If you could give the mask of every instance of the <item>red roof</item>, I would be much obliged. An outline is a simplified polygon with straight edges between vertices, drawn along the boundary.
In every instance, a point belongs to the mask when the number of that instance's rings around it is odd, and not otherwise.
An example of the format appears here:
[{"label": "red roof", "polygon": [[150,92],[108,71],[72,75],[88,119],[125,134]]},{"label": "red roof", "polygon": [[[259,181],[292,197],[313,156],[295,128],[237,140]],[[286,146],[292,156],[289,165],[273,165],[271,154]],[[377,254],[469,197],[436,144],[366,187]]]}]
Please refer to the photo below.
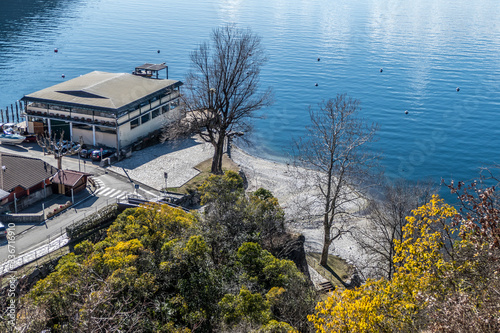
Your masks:
[{"label": "red roof", "polygon": [[70,170],[59,170],[52,178],[52,183],[57,184],[63,184],[63,185],[72,187],[76,185],[81,178],[85,176],[89,176],[89,174],[82,172]]}]

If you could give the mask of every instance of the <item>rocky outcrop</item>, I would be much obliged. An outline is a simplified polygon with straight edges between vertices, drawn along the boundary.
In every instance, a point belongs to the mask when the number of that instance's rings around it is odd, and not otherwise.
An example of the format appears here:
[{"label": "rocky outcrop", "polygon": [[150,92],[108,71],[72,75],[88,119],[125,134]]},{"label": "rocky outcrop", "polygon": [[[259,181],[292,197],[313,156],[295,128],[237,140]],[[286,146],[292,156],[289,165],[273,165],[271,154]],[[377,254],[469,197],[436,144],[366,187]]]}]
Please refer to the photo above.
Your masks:
[{"label": "rocky outcrop", "polygon": [[299,270],[310,280],[310,276],[306,259],[306,255],[304,247],[305,237],[299,234],[284,233],[269,238],[263,242],[263,247],[270,252],[277,258],[290,260],[294,262]]}]

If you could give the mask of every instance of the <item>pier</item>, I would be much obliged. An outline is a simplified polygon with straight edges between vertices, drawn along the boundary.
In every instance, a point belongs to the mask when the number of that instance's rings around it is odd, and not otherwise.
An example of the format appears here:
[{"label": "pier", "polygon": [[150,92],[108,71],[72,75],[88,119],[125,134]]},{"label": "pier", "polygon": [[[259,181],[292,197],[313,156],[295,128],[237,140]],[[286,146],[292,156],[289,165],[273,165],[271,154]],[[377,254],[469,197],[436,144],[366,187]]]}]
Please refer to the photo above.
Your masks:
[{"label": "pier", "polygon": [[1,123],[20,123],[21,121],[21,111],[24,110],[24,105],[22,101],[17,101],[13,104],[7,105],[4,109],[0,109],[0,117]]}]

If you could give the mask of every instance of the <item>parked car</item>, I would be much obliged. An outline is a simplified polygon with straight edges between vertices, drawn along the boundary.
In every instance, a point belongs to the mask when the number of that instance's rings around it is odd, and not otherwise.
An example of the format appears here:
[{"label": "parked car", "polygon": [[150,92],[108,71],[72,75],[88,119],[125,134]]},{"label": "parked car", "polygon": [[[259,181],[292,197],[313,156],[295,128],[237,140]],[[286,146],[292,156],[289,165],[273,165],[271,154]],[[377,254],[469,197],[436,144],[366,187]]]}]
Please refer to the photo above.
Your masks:
[{"label": "parked car", "polygon": [[80,148],[80,144],[78,143],[73,142],[69,142],[65,144],[64,144],[62,148],[62,152],[65,153],[66,153],[67,150],[72,149],[74,150],[72,151],[76,151]]},{"label": "parked car", "polygon": [[37,141],[37,136],[35,135],[27,135],[25,138],[24,142],[27,143],[36,143]]},{"label": "parked car", "polygon": [[99,161],[104,158],[111,156],[114,152],[110,150],[104,149],[102,151],[102,157],[101,154],[101,150],[96,150],[92,151],[91,159],[94,161]]},{"label": "parked car", "polygon": [[6,237],[7,234],[7,230],[5,226],[0,222],[0,237]]},{"label": "parked car", "polygon": [[92,154],[93,150],[91,149],[81,149],[79,153],[80,157],[85,158],[90,158]]}]

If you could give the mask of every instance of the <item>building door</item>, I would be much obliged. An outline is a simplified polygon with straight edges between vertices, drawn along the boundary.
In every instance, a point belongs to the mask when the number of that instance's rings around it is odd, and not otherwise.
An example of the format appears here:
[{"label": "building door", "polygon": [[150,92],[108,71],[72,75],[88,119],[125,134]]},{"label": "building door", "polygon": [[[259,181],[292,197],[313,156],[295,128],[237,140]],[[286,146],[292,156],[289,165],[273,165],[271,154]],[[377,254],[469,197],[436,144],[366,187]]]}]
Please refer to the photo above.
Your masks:
[{"label": "building door", "polygon": [[70,140],[70,127],[68,122],[57,120],[51,119],[51,129],[53,137],[55,135],[56,139],[59,139],[62,133],[64,132],[63,140]]}]

